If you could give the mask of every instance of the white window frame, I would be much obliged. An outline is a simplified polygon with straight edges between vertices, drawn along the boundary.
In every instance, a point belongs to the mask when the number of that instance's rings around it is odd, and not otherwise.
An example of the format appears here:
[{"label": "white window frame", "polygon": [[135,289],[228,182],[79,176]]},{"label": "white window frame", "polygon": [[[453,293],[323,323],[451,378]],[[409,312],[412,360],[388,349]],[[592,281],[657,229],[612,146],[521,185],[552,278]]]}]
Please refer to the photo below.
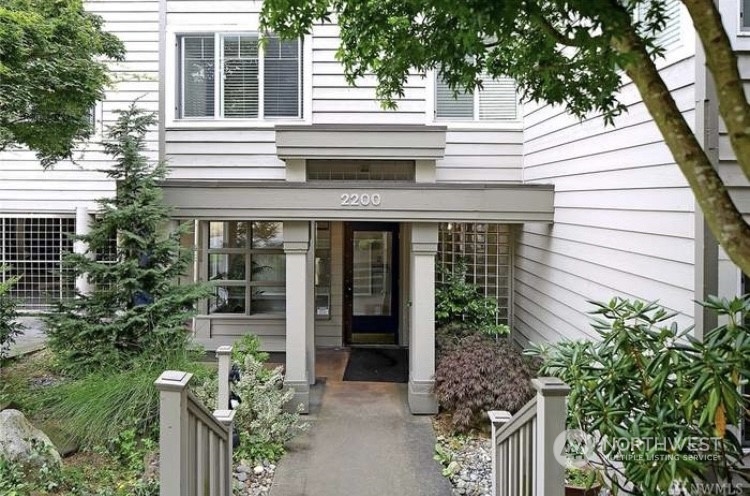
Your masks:
[{"label": "white window frame", "polygon": [[269,129],[281,122],[312,123],[312,35],[307,35],[301,38],[302,47],[300,53],[302,60],[300,66],[300,98],[299,103],[302,107],[302,114],[298,117],[248,118],[198,117],[181,118],[179,114],[181,110],[181,103],[178,99],[181,84],[180,65],[179,37],[183,36],[257,34],[257,31],[233,24],[203,24],[199,26],[180,24],[167,27],[166,31],[165,76],[166,90],[164,95],[166,114],[165,125],[169,128],[179,129],[231,127],[241,125],[258,129]]},{"label": "white window frame", "polygon": [[523,106],[517,94],[516,107],[516,120],[481,120],[477,119],[479,108],[479,100],[475,91],[474,119],[459,119],[437,118],[436,113],[436,107],[437,71],[428,71],[425,77],[426,103],[426,124],[431,125],[443,125],[452,130],[469,130],[482,129],[505,130],[519,130],[523,129]]},{"label": "white window frame", "polygon": [[749,16],[750,16],[750,12],[747,13],[744,12],[744,0],[738,0],[737,5],[737,34],[740,36],[750,36],[750,25],[746,26],[744,25],[743,20],[746,13]]},{"label": "white window frame", "polygon": [[[241,31],[239,32],[210,32],[202,33],[178,34],[178,40],[177,47],[179,52],[178,71],[176,76],[179,82],[180,92],[180,101],[178,106],[175,110],[177,118],[181,120],[224,120],[228,121],[247,120],[264,120],[265,102],[264,98],[265,76],[265,54],[261,46],[258,47],[258,118],[240,117],[228,117],[224,115],[225,107],[224,92],[225,74],[221,69],[225,57],[224,50],[226,37],[253,37],[260,42],[260,34],[252,31]],[[206,37],[212,34],[214,38],[214,116],[185,117],[181,114],[184,108],[185,86],[182,64],[185,48],[184,43],[179,43],[180,38],[195,36],[201,36]],[[297,116],[289,116],[271,117],[272,120],[298,120],[302,118],[303,96],[303,40],[299,40],[298,59],[298,88],[299,94],[297,104]]]}]

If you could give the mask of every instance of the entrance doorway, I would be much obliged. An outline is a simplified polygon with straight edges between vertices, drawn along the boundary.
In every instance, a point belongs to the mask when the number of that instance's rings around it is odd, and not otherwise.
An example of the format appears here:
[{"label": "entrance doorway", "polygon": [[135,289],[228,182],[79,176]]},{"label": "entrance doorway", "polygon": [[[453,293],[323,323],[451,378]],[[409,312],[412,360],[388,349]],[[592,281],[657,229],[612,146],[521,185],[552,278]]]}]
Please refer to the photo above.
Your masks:
[{"label": "entrance doorway", "polygon": [[347,224],[345,228],[344,246],[344,321],[345,339],[347,344],[398,344],[399,312],[399,260],[398,243],[399,223],[381,223],[359,222]]}]

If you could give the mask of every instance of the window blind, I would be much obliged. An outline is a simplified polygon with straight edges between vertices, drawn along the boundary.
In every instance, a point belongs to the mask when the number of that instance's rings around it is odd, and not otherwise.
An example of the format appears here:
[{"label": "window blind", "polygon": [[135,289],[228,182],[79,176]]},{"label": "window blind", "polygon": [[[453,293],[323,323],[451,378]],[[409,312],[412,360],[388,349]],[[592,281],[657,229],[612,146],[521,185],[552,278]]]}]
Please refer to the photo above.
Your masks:
[{"label": "window blind", "polygon": [[201,36],[181,36],[182,60],[182,78],[183,82],[182,89],[182,117],[212,117],[214,113],[215,94],[214,89],[214,69],[215,65],[214,44],[214,35],[205,35]]},{"label": "window blind", "polygon": [[436,87],[435,114],[437,118],[446,119],[474,119],[474,96],[470,93],[460,93],[454,96],[453,92],[445,81],[439,75],[436,79]]},{"label": "window blind", "polygon": [[513,120],[517,119],[517,100],[516,87],[514,81],[509,78],[488,79],[489,77],[483,81],[483,88],[479,93],[479,120]]},{"label": "window blind", "polygon": [[223,83],[222,87],[223,105],[223,117],[252,118],[258,117],[259,103],[259,74],[258,41],[257,37],[239,35],[223,37]]},{"label": "window blind", "polygon": [[300,99],[300,71],[300,44],[298,40],[281,40],[276,37],[270,37],[266,45],[264,56],[264,115],[271,117],[296,117],[300,115],[299,103]]}]

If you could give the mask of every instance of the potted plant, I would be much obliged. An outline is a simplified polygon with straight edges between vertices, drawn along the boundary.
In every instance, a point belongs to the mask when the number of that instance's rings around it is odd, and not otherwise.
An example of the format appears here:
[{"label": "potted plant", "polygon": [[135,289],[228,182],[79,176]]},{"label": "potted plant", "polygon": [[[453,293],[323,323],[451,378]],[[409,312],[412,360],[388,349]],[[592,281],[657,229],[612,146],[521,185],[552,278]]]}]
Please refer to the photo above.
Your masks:
[{"label": "potted plant", "polygon": [[571,467],[567,467],[565,474],[565,496],[599,496],[601,487],[601,476],[598,470],[592,467],[585,467],[581,468]]}]

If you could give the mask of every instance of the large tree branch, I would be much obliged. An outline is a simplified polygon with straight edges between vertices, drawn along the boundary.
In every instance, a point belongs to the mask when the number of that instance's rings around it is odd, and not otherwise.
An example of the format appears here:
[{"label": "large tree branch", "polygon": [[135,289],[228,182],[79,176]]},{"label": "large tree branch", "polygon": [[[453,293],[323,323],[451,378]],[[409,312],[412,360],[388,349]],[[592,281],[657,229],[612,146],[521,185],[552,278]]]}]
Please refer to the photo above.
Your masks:
[{"label": "large tree branch", "polygon": [[560,32],[545,18],[543,13],[530,6],[529,15],[532,21],[538,26],[550,37],[557,43],[569,47],[579,47],[582,45],[576,40],[572,39]]},{"label": "large tree branch", "polygon": [[699,38],[705,51],[706,63],[716,84],[719,112],[727,128],[731,144],[738,162],[746,177],[750,180],[750,109],[739,72],[736,55],[723,25],[719,11],[713,0],[682,0],[689,12]]},{"label": "large tree branch", "polygon": [[750,273],[750,228],[734,204],[723,182],[680,111],[638,34],[632,27],[620,36],[612,39],[612,45],[618,52],[628,55],[628,62],[624,68],[641,94],[644,103],[662,134],[665,142],[690,186],[712,232],[733,262],[746,273]]}]

